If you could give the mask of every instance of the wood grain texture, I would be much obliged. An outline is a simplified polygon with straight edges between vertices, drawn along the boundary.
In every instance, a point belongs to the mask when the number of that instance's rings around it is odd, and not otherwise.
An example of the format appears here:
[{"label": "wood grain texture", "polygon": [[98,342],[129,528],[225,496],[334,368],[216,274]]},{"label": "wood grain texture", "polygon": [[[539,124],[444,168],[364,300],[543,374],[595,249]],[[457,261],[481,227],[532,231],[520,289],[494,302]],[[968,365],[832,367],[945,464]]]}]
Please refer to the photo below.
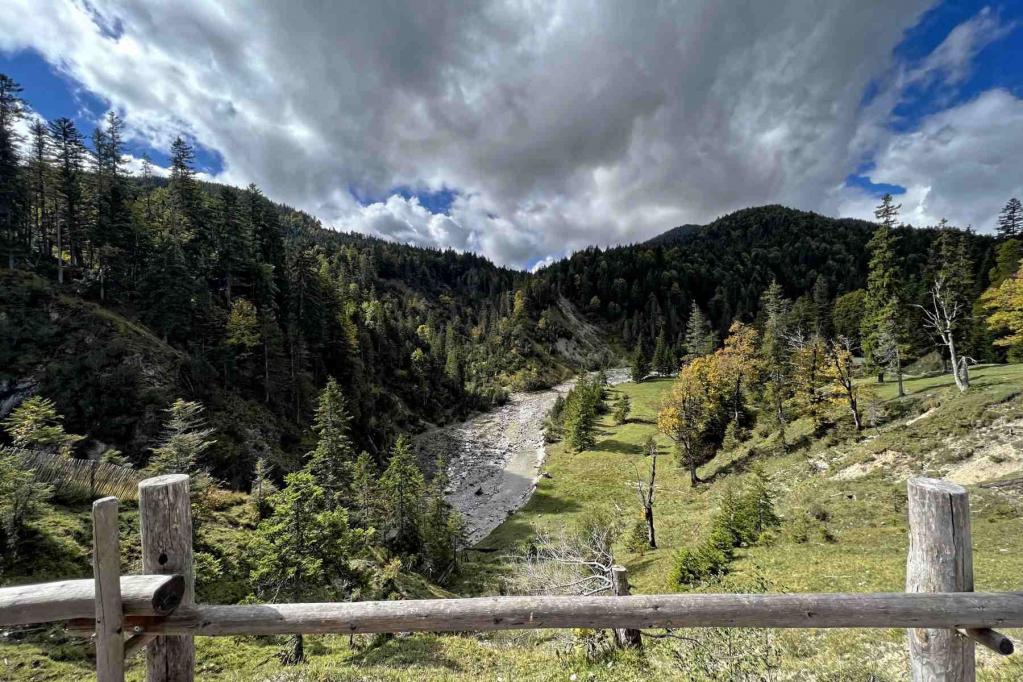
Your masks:
[{"label": "wood grain texture", "polygon": [[968,637],[974,641],[1001,655],[1007,656],[1014,653],[1014,645],[1011,639],[1005,635],[995,630],[989,629],[966,629],[959,632]]},{"label": "wood grain texture", "polygon": [[[630,596],[630,590],[627,569],[622,566],[612,566],[611,570],[612,576],[612,591],[615,596]],[[630,628],[619,628],[614,631],[617,645],[622,648],[640,648],[642,645],[641,633],[639,630]]]},{"label": "wood grain texture", "polygon": [[[94,620],[95,610],[96,587],[94,578],[0,588],[0,626],[23,625],[79,619]],[[140,575],[120,577],[120,589],[123,611],[129,616],[154,616],[168,613],[180,604],[184,591],[184,581],[181,575]]]},{"label": "wood grain texture", "polygon": [[[937,479],[913,478],[908,481],[909,546],[906,583],[906,593],[953,592],[973,592],[972,546],[968,494],[964,487]],[[914,682],[967,682],[975,679],[975,648],[972,640],[950,628],[918,627],[908,631],[911,675]]]},{"label": "wood grain texture", "polygon": [[1023,593],[950,593],[928,594],[885,593],[865,594],[690,594],[578,597],[496,597],[452,599],[337,603],[241,605],[182,607],[164,618],[127,618],[127,626],[139,626],[149,634],[189,634],[197,636],[356,633],[481,631],[558,628],[657,628],[706,627],[832,628],[958,628],[1023,627]]},{"label": "wood grain texture", "polygon": [[[180,608],[188,608],[194,604],[194,568],[192,542],[192,526],[188,475],[176,474],[146,479],[139,484],[139,501],[143,570],[147,573],[181,574],[184,584]],[[188,636],[165,636],[154,639],[147,647],[147,682],[191,682],[194,678],[195,650],[193,639]]]},{"label": "wood grain texture", "polygon": [[120,555],[118,513],[118,501],[113,496],[94,501],[92,510],[93,532],[93,564],[95,591],[96,670],[98,682],[124,682],[124,640],[122,634],[123,615],[120,588]]}]

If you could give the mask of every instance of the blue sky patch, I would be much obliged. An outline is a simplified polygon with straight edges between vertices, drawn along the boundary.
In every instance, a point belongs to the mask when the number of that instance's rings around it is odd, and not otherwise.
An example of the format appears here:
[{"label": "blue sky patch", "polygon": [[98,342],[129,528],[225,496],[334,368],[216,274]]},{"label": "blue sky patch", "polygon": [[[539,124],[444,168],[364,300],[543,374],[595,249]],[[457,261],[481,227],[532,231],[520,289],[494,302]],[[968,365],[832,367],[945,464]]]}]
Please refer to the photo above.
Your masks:
[{"label": "blue sky patch", "polygon": [[959,83],[949,84],[940,78],[906,88],[902,99],[893,112],[892,129],[903,132],[915,129],[923,118],[939,111],[972,99],[984,91],[994,88],[1003,88],[1018,96],[1023,95],[1023,80],[1020,67],[1023,62],[1023,3],[1005,1],[992,4],[952,0],[938,5],[926,13],[918,24],[909,30],[894,52],[896,59],[912,68],[918,65],[941,44],[953,29],[975,17],[988,6],[1000,26],[1011,26],[1009,33],[987,45],[976,54],[969,68],[967,77]]},{"label": "blue sky patch", "polygon": [[[65,117],[73,119],[86,138],[87,143],[91,148],[91,135],[95,127],[95,122],[101,119],[110,108],[110,103],[87,90],[52,66],[37,51],[26,50],[13,53],[0,52],[0,73],[4,73],[23,86],[22,96],[33,110],[47,120]],[[197,170],[213,175],[223,171],[224,160],[219,152],[191,139],[195,152],[195,163]],[[137,157],[147,153],[154,164],[167,167],[170,161],[169,150],[156,149],[130,140],[125,146],[127,153]]]}]

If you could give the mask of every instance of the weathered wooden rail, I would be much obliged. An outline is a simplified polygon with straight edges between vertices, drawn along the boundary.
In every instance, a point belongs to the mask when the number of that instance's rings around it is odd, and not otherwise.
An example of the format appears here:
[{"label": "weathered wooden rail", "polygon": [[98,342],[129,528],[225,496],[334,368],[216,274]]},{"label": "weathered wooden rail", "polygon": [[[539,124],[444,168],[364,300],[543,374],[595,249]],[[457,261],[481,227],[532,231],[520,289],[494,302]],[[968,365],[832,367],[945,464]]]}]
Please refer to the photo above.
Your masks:
[{"label": "weathered wooden rail", "polygon": [[[974,593],[968,495],[962,487],[932,479],[911,479],[908,485],[910,538],[906,592],[863,594],[688,594],[582,597],[508,597],[315,604],[195,605],[188,481],[187,476],[165,476],[140,482],[139,493],[144,576],[118,576],[117,501],[109,497],[94,503],[94,580],[0,589],[0,625],[67,620],[70,632],[96,636],[98,681],[123,681],[125,658],[144,648],[147,653],[147,679],[151,682],[189,681],[194,679],[194,636],[476,631],[586,627],[614,629],[620,646],[640,646],[642,628],[739,627],[782,628],[907,628],[913,680],[964,682],[975,677],[974,645],[978,643],[1004,655],[1013,653],[1012,641],[993,628],[1023,627],[1023,593]],[[629,595],[625,569],[615,567],[612,579],[617,595]]]}]

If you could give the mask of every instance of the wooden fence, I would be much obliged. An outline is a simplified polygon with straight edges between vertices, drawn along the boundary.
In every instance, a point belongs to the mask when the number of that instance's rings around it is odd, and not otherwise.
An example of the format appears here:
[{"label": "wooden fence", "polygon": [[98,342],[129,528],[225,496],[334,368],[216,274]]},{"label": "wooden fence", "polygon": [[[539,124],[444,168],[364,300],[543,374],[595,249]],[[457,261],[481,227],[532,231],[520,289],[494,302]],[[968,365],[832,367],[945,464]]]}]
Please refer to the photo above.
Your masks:
[{"label": "wooden fence", "polygon": [[16,455],[25,469],[32,470],[37,481],[51,484],[56,492],[70,491],[95,498],[101,495],[116,496],[122,499],[134,499],[141,477],[138,471],[129,467],[96,460],[73,458],[58,454],[11,447],[0,447],[0,453],[8,453]]},{"label": "wooden fence", "polygon": [[640,646],[642,628],[721,627],[799,628],[906,628],[913,680],[961,682],[975,677],[974,647],[978,643],[1006,656],[1014,651],[1011,640],[993,628],[1023,628],[1023,593],[974,593],[968,495],[964,488],[940,480],[917,478],[908,481],[910,538],[905,592],[862,594],[686,594],[629,596],[625,569],[616,566],[611,577],[617,596],[575,597],[502,597],[346,603],[237,605],[195,605],[188,476],[172,475],[149,479],[138,484],[144,576],[120,576],[116,498],[99,499],[93,506],[94,579],[0,589],[0,626],[67,620],[70,632],[95,635],[98,681],[123,681],[125,658],[145,648],[149,682],[189,682],[194,679],[194,636],[474,631],[587,627],[614,629],[620,646]]}]

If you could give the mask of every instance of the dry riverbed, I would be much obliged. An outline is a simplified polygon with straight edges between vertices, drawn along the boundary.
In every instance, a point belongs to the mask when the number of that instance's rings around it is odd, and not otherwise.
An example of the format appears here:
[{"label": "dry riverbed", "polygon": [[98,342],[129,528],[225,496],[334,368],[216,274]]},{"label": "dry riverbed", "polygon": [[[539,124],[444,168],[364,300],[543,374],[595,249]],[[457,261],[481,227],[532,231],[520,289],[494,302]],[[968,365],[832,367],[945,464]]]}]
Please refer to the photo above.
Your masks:
[{"label": "dry riverbed", "polygon": [[[535,488],[545,456],[543,421],[559,395],[565,395],[575,382],[570,381],[548,390],[512,394],[508,403],[490,412],[481,414],[467,421],[434,429],[421,434],[416,440],[423,461],[434,461],[438,456],[448,463],[447,470],[449,481],[446,497],[450,504],[461,513],[466,524],[467,542],[471,545],[483,539],[512,513],[524,505]],[[608,372],[609,384],[628,382],[628,369],[615,369]]]}]

